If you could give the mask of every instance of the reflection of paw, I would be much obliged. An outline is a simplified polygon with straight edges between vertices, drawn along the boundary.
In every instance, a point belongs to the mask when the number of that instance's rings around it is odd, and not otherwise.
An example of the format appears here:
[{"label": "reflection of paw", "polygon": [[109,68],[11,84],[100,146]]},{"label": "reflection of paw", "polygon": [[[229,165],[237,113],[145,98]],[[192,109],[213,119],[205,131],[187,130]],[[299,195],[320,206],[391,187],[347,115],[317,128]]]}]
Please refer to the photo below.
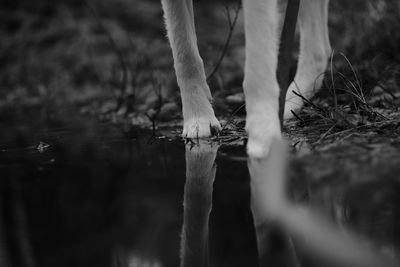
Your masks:
[{"label": "reflection of paw", "polygon": [[129,259],[127,264],[128,266],[147,267],[161,267],[162,265],[159,261],[152,259],[142,258],[135,255],[131,255]]},{"label": "reflection of paw", "polygon": [[188,138],[192,139],[208,137],[216,135],[221,131],[221,126],[219,122],[215,117],[213,114],[212,116],[206,117],[206,116],[194,118],[185,121],[184,124],[182,136]]},{"label": "reflection of paw", "polygon": [[246,127],[249,137],[247,145],[247,150],[249,157],[260,158],[267,156],[271,148],[273,141],[281,138],[281,132],[279,119],[276,111],[268,111],[267,108],[256,113],[251,114],[247,116]]},{"label": "reflection of paw", "polygon": [[251,201],[254,223],[257,226],[261,225],[270,219],[274,219],[279,218],[287,205],[286,186],[287,181],[285,172],[287,160],[288,146],[282,139],[273,139],[269,155],[264,158],[249,158],[248,162],[248,166],[251,179],[250,181],[252,200]]},{"label": "reflection of paw", "polygon": [[219,146],[211,143],[209,143],[205,140],[201,140],[196,143],[188,143],[186,146],[186,167],[187,181],[192,184],[194,183],[198,186],[205,186],[206,191],[212,191],[212,185],[215,175],[215,160]]}]

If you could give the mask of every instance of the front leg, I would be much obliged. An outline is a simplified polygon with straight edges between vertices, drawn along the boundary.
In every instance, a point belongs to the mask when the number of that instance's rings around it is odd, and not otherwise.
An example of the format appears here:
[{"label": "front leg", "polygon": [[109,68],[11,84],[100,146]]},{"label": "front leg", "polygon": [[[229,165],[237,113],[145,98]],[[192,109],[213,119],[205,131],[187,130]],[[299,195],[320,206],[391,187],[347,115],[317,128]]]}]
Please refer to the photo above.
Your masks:
[{"label": "front leg", "polygon": [[168,35],[173,54],[175,69],[178,83],[181,93],[183,112],[184,125],[183,130],[183,136],[189,138],[200,138],[210,136],[220,131],[221,127],[215,116],[211,103],[212,97],[206,79],[203,62],[198,51],[194,22],[193,7],[192,0],[161,0],[164,12]]},{"label": "front leg", "polygon": [[246,41],[246,54],[244,88],[247,116],[246,127],[249,137],[247,148],[249,155],[255,157],[262,157],[268,154],[273,139],[281,137],[280,128],[280,122],[278,116],[278,112],[279,86],[276,77],[276,73],[278,54],[278,40],[279,36],[278,32],[279,14],[277,4],[278,0],[243,0]]}]

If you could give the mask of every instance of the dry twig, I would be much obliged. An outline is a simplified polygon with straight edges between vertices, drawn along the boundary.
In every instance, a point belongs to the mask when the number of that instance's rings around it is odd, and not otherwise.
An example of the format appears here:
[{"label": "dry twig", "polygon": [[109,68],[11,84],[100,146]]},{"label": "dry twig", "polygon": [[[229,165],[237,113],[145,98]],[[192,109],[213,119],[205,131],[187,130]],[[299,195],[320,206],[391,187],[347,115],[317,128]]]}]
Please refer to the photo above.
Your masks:
[{"label": "dry twig", "polygon": [[241,6],[240,2],[237,2],[237,5],[233,8],[234,12],[234,16],[232,19],[230,12],[230,8],[227,3],[225,6],[228,21],[229,31],[229,32],[224,45],[222,49],[221,53],[213,69],[207,77],[207,83],[211,80],[218,70],[227,52],[233,33],[235,27],[238,19],[241,8]]}]

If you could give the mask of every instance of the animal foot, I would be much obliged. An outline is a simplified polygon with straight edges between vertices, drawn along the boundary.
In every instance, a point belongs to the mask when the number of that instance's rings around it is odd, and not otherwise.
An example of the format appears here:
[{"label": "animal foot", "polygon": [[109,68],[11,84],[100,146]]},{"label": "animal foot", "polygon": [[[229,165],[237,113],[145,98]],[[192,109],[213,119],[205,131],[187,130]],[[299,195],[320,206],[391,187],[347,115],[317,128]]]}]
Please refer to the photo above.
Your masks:
[{"label": "animal foot", "polygon": [[247,152],[250,157],[255,158],[263,158],[268,156],[274,140],[281,139],[281,133],[280,124],[278,116],[277,111],[269,111],[265,110],[254,113],[247,116],[246,127],[247,132],[249,137],[247,145]]},{"label": "animal foot", "polygon": [[329,53],[324,61],[321,55],[321,60],[317,61],[311,66],[303,67],[305,66],[300,66],[297,74],[294,80],[290,85],[287,92],[285,106],[284,119],[289,119],[293,117],[292,111],[297,112],[303,107],[304,103],[303,97],[306,99],[311,99],[320,89],[322,85],[324,77],[324,73],[329,55]]},{"label": "animal foot", "polygon": [[189,119],[184,121],[184,124],[182,136],[188,138],[192,139],[209,137],[218,135],[222,128],[218,120],[214,116],[206,117],[208,116],[204,116],[202,117],[197,117]]},{"label": "animal foot", "polygon": [[298,112],[304,105],[304,101],[302,97],[306,99],[310,99],[317,93],[320,88],[322,84],[322,80],[320,81],[316,81],[305,83],[300,83],[298,84],[294,82],[289,86],[286,97],[284,116],[284,119],[289,119],[293,117],[293,112]]}]

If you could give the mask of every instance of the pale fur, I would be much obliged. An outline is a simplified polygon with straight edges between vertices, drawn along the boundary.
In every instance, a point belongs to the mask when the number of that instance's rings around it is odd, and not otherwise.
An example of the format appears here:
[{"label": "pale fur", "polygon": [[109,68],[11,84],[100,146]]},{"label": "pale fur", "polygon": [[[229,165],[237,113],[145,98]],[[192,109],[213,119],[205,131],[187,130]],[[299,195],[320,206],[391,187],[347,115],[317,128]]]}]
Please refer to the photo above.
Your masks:
[{"label": "pale fur", "polygon": [[[245,76],[243,87],[245,96],[247,116],[246,127],[249,137],[247,148],[248,154],[254,157],[261,157],[268,154],[271,144],[271,140],[281,135],[278,111],[279,86],[276,77],[276,73],[281,23],[282,19],[278,8],[279,0],[243,0],[243,5],[246,47]],[[183,137],[196,138],[207,137],[220,130],[221,126],[215,116],[211,104],[211,94],[206,79],[203,62],[198,51],[194,20],[192,0],[162,0],[168,34],[174,58],[174,65],[181,94],[183,110]],[[300,27],[301,43],[298,73],[293,84],[289,87],[286,118],[292,109],[296,109],[302,106],[302,100],[293,96],[292,89],[309,95],[315,87],[319,87],[323,78],[318,78],[316,86],[314,81],[325,69],[330,50],[327,26],[327,10],[328,0],[302,0],[300,10]]]},{"label": "pale fur", "polygon": [[279,37],[278,30],[279,21],[278,0],[243,0],[243,5],[246,49],[245,58],[245,76],[243,85],[245,96],[247,117],[246,122],[246,127],[249,137],[247,147],[249,155],[259,157],[267,154],[273,138],[280,136],[280,125],[278,115],[278,110],[279,86],[276,77],[276,73],[278,54],[278,41]]},{"label": "pale fur", "polygon": [[206,81],[204,66],[198,50],[194,22],[193,7],[192,0],[161,0],[164,11],[166,24],[168,35],[172,49],[177,80],[181,91],[184,124],[183,131],[183,136],[190,138],[198,138],[211,136],[213,130],[217,131],[221,129],[220,125],[214,114],[211,104],[211,93]]},{"label": "pale fur", "polygon": [[207,262],[208,256],[208,223],[210,214],[212,207],[212,200],[213,184],[216,173],[215,159],[217,154],[218,146],[212,145],[204,142],[194,146],[186,145],[186,181],[184,189],[184,207],[183,222],[181,238],[181,262],[180,266],[185,267],[208,266]]},{"label": "pale fur", "polygon": [[[272,222],[279,225],[286,233],[295,238],[298,246],[311,252],[319,258],[336,266],[390,267],[399,266],[397,259],[389,257],[380,252],[374,251],[372,247],[367,246],[366,240],[348,229],[337,227],[312,208],[308,207],[303,204],[295,203],[287,195],[288,182],[285,171],[288,158],[287,145],[282,141],[278,140],[274,140],[270,154],[264,158],[249,158],[248,165],[250,175],[251,201],[251,206],[256,232],[258,243],[259,253],[261,256],[262,251],[265,229]],[[294,247],[291,247],[288,256],[295,255]]]},{"label": "pale fur", "polygon": [[294,79],[288,90],[286,98],[285,114],[285,118],[289,118],[293,116],[291,110],[297,111],[304,105],[303,100],[292,91],[294,91],[308,98],[312,97],[321,87],[328,60],[331,54],[331,48],[328,29],[328,10],[329,0],[300,0],[299,16],[300,44],[300,49],[298,66],[298,70]]},{"label": "pale fur", "polygon": [[[288,197],[288,183],[285,171],[288,160],[288,146],[283,140],[273,139],[269,156],[262,158],[248,158],[248,167],[250,176],[251,208],[255,230],[260,266],[268,266],[272,257],[280,257],[285,266],[301,266],[295,249],[302,248],[298,251],[308,252],[338,266],[357,266],[376,267],[381,266],[390,267],[399,266],[396,259],[378,253],[366,245],[365,241],[353,232],[342,227],[340,228],[331,223],[311,206],[307,206],[302,203],[294,203],[292,199]],[[192,146],[186,144],[186,181],[184,189],[183,216],[183,222],[181,238],[181,258],[180,267],[213,266],[209,260],[210,250],[216,246],[208,241],[214,239],[209,237],[209,220],[212,209],[213,195],[219,198],[213,191],[213,185],[217,173],[215,161],[218,147],[204,141]],[[271,229],[282,231],[279,253],[271,248]],[[296,240],[295,247],[292,240]],[[272,252],[279,255],[271,255]]]}]

